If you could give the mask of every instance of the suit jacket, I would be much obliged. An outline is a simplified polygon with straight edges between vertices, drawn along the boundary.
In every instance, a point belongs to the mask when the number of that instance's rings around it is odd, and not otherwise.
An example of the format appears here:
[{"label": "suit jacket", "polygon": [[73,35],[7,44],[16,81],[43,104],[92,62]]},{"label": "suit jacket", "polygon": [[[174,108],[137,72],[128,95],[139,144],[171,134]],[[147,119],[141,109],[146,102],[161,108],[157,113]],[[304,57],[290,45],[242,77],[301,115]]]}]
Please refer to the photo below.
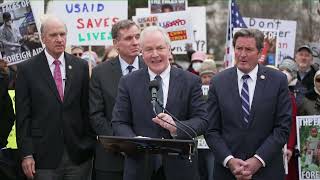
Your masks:
[{"label": "suit jacket", "polygon": [[[133,72],[130,76],[125,76],[120,79],[117,100],[113,112],[112,125],[115,135],[129,137],[142,136],[156,138],[172,138],[169,132],[156,124],[151,120],[154,116],[151,101],[151,94],[148,88],[150,79],[147,68]],[[205,131],[207,124],[207,115],[203,98],[202,100],[201,81],[198,77],[190,73],[177,68],[171,67],[168,96],[166,106],[167,110],[187,125],[194,129],[197,135],[201,134]],[[190,163],[186,157],[163,156],[163,165],[167,180],[176,179],[190,179],[194,180],[198,178],[194,164]],[[142,156],[136,155],[128,155],[125,161],[124,180],[136,180],[141,179],[145,176],[149,177],[151,173],[155,168],[155,164],[151,163],[155,157],[150,158],[149,166],[148,167],[149,171],[144,172],[144,161]],[[193,136],[197,136],[186,128],[176,123],[178,127],[176,138],[183,139],[191,138],[180,130],[183,129]]]},{"label": "suit jacket", "polygon": [[[122,72],[119,58],[118,56],[108,61],[104,62],[93,69],[91,79],[90,81],[89,98],[90,119],[92,127],[97,135],[102,135],[113,136],[112,126],[111,128],[112,111],[115,103],[115,99],[117,95],[119,81],[122,76]],[[123,162],[124,158],[121,154],[117,153],[112,153],[106,152],[100,143],[97,143],[96,149],[95,168],[100,170],[109,171],[123,171]],[[142,59],[139,56],[139,68],[144,68],[145,66]]]},{"label": "suit jacket", "polygon": [[234,67],[226,70],[218,74],[214,77],[210,86],[208,104],[208,110],[210,125],[206,137],[206,141],[210,147],[214,152],[216,164],[215,165],[215,173],[216,179],[235,179],[228,168],[223,167],[222,163],[228,155],[232,155],[236,158],[246,160],[256,154],[262,158],[266,164],[266,167],[262,167],[254,176],[253,179],[284,179],[284,169],[282,161],[282,147],[287,141],[289,134],[291,119],[291,105],[286,76],[279,71],[264,67],[259,65],[255,89],[249,119],[249,126],[244,123],[241,105],[241,99],[239,94],[236,68]]},{"label": "suit jacket", "polygon": [[38,55],[33,57],[29,60],[19,64],[16,86],[17,136],[17,144],[22,156],[33,155],[36,163],[36,168],[45,169],[51,169],[56,168],[61,160],[65,148],[74,163],[79,164],[87,160],[92,157],[94,138],[93,134],[90,130],[90,126],[88,118],[88,85],[89,81],[88,66],[86,62],[65,52],[66,74],[66,78],[63,103],[61,102],[57,89],[44,52],[42,52]]},{"label": "suit jacket", "polygon": [[0,134],[0,148],[1,148],[6,146],[8,142],[7,141],[8,136],[11,131],[12,127],[14,123],[15,117],[14,113],[11,99],[8,93],[8,88],[9,82],[8,75],[4,75],[0,74],[0,125],[1,129]]}]

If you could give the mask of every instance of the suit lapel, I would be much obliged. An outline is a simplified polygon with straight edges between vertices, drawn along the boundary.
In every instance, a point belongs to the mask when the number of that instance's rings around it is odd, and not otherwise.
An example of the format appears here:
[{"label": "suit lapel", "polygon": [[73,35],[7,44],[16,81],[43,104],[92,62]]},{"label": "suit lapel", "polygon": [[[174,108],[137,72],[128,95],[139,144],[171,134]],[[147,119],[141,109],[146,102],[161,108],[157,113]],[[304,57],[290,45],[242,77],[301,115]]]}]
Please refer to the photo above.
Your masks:
[{"label": "suit lapel", "polygon": [[74,76],[74,69],[75,67],[72,60],[70,56],[68,56],[65,52],[65,65],[66,79],[65,83],[64,98],[64,103],[67,100],[69,92],[70,92],[70,88],[72,84]]},{"label": "suit lapel", "polygon": [[[265,87],[267,80],[265,78],[268,78],[266,74],[265,68],[263,66],[259,65],[259,69],[258,70],[256,84],[254,93],[251,107],[250,116],[250,121],[249,119],[250,125],[248,126],[251,126],[253,122],[254,118],[255,111],[259,105],[259,102],[262,102],[261,99],[263,96]],[[262,78],[263,76],[264,78]]]},{"label": "suit lapel", "polygon": [[38,61],[37,61],[39,68],[38,68],[42,75],[42,76],[49,87],[49,88],[59,101],[61,102],[59,94],[54,80],[50,69],[48,63],[48,61],[45,55],[44,51],[39,55],[40,57]]},{"label": "suit lapel", "polygon": [[119,56],[118,56],[112,61],[111,62],[112,66],[112,70],[114,73],[113,72],[114,78],[114,80],[118,82],[115,83],[118,84],[120,79],[122,76],[122,72],[120,63]]},{"label": "suit lapel", "polygon": [[170,75],[169,86],[168,94],[167,98],[166,109],[171,109],[169,108],[174,107],[174,98],[175,100],[178,96],[179,98],[178,93],[183,86],[181,85],[181,81],[178,80],[179,76],[179,72],[175,68],[171,67]]}]

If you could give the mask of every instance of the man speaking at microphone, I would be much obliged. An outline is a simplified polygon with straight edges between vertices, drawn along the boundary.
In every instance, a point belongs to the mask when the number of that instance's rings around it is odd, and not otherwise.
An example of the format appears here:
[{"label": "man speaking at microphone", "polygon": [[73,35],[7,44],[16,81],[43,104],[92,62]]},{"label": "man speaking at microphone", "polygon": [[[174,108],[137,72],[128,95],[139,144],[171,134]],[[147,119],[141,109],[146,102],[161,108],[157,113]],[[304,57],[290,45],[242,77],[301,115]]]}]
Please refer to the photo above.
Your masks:
[{"label": "man speaking at microphone", "polygon": [[[115,106],[113,110],[112,126],[116,136],[134,137],[139,136],[155,138],[176,139],[190,139],[205,132],[207,124],[207,114],[204,100],[202,99],[201,82],[198,77],[188,72],[170,66],[169,57],[171,52],[170,47],[170,40],[163,28],[152,26],[145,29],[141,34],[140,39],[140,43],[142,50],[142,54],[145,64],[149,67],[134,72],[129,76],[124,76],[120,79],[118,93]],[[147,178],[153,180],[168,180],[185,179],[195,180],[199,179],[196,168],[193,160],[192,164],[187,157],[163,155],[152,155],[149,159],[148,173],[144,171],[144,155],[127,155],[125,161],[124,180],[137,180]],[[157,100],[174,116],[185,124],[184,126],[174,121],[174,117],[165,112],[157,105],[153,108],[151,101],[151,93],[149,90],[150,81],[158,80]]]}]

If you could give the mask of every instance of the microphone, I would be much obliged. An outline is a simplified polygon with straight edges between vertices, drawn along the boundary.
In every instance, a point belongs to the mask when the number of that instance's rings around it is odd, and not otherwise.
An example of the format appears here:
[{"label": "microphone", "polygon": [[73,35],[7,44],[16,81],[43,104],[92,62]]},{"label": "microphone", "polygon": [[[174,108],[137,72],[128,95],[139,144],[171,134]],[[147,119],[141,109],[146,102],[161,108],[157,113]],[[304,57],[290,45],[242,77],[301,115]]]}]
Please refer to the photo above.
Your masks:
[{"label": "microphone", "polygon": [[175,122],[177,122],[188,129],[192,131],[196,138],[197,134],[190,126],[189,126],[183,123],[179,120],[163,107],[163,105],[158,101],[157,96],[157,92],[160,86],[158,81],[156,80],[152,80],[149,85],[149,89],[151,93],[151,102],[153,106],[153,110],[156,117],[157,116],[159,119],[166,123],[171,125],[182,131],[192,140],[194,140],[194,139],[185,129],[177,127],[177,126],[164,120],[158,116],[157,115],[156,111],[156,104],[158,103],[163,110],[172,117]]},{"label": "microphone", "polygon": [[[162,103],[157,100],[156,102],[158,103],[163,110],[165,112],[171,116],[175,122],[176,122],[180,124],[188,129],[192,132],[195,137],[197,137],[197,134],[194,129],[181,121],[177,118],[165,108],[164,107]],[[193,139],[192,140],[194,139],[188,132],[183,129],[179,128],[179,129],[180,129],[189,136],[189,138]],[[179,127],[175,126],[176,127],[178,128]]]},{"label": "microphone", "polygon": [[156,115],[156,108],[157,96],[157,92],[159,89],[159,82],[156,80],[152,80],[151,82],[150,80],[149,89],[151,93],[151,102],[153,106],[153,110],[155,113]]}]

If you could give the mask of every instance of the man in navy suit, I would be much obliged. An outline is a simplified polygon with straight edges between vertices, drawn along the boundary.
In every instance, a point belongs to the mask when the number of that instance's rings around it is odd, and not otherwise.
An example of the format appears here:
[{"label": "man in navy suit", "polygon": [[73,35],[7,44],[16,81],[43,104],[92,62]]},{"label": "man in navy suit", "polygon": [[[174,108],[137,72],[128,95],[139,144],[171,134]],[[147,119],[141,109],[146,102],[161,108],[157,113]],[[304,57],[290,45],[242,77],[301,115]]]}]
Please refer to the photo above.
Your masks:
[{"label": "man in navy suit", "polygon": [[[124,76],[120,79],[118,93],[115,105],[113,111],[112,125],[115,135],[120,136],[131,137],[142,136],[147,137],[172,139],[170,138],[185,139],[195,137],[205,131],[207,124],[207,115],[205,107],[205,103],[202,98],[201,83],[200,78],[188,72],[170,66],[169,58],[170,54],[170,40],[163,28],[157,27],[148,27],[141,33],[140,42],[144,62],[148,67],[131,73],[129,76]],[[144,159],[142,155],[127,155],[125,161],[124,180],[138,180],[146,178],[151,179],[165,179],[169,180],[180,179],[187,179],[194,180],[199,179],[196,167],[186,157],[163,155],[155,155],[151,156],[148,167],[149,171],[144,172]],[[153,111],[151,100],[151,94],[148,89],[150,81],[155,79],[160,83],[158,93],[162,94],[162,102],[166,109],[187,125],[191,127],[195,132],[176,123],[168,113],[158,112],[157,117]],[[183,128],[187,133],[183,132]]]},{"label": "man in navy suit", "polygon": [[[112,111],[114,106],[118,88],[118,84],[121,77],[139,69],[145,67],[142,59],[139,55],[140,51],[139,41],[140,33],[139,27],[132,20],[121,20],[112,26],[112,34],[114,46],[119,54],[118,56],[102,63],[97,66],[93,70],[90,82],[89,95],[89,108],[91,125],[97,135],[104,135],[113,136],[112,126],[111,128]],[[98,142],[96,146],[94,164],[94,180],[101,180],[109,179],[114,180],[122,180],[123,176],[124,156],[119,153],[109,152],[105,151],[102,145]]]},{"label": "man in navy suit", "polygon": [[262,32],[254,29],[243,29],[235,33],[233,43],[235,54],[235,67],[226,70],[216,75],[212,80],[209,91],[208,108],[209,120],[210,124],[206,136],[206,141],[213,151],[216,158],[215,163],[215,179],[264,179],[268,180],[273,179],[284,179],[284,169],[282,157],[282,147],[287,141],[289,133],[291,118],[291,107],[286,77],[279,71],[258,65],[258,60],[260,56],[263,45],[264,36]]},{"label": "man in navy suit", "polygon": [[22,157],[22,167],[25,174],[29,179],[44,180],[62,179],[75,180],[86,180],[91,178],[93,146],[95,141],[93,134],[90,128],[88,112],[88,94],[89,74],[87,62],[65,52],[66,38],[67,32],[66,25],[59,19],[52,16],[48,16],[41,25],[41,35],[42,41],[45,45],[45,49],[39,54],[24,62],[19,64],[16,84],[17,144]]}]

